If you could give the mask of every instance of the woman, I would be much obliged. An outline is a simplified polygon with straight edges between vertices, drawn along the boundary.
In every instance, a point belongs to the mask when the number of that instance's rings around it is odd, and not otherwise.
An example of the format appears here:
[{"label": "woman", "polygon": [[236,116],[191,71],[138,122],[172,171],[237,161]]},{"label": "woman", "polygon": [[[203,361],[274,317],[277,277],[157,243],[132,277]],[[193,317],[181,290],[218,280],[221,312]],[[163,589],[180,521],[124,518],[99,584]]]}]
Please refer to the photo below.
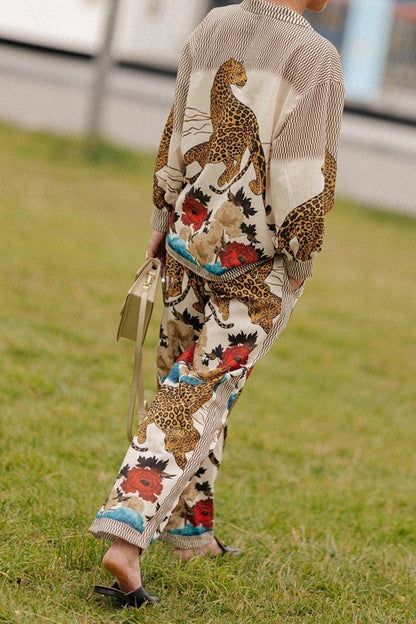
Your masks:
[{"label": "woman", "polygon": [[158,355],[159,390],[127,453],[110,496],[90,528],[93,535],[113,541],[102,562],[115,579],[113,587],[96,587],[97,592],[115,597],[122,604],[138,605],[158,601],[143,589],[138,555],[158,536],[173,545],[175,554],[184,559],[197,555],[240,552],[221,543],[213,534],[213,490],[222,452],[229,411],[238,398],[254,365],[269,349],[285,327],[323,243],[324,215],[333,207],[336,170],[336,158],[344,92],[339,56],[333,46],[314,31],[302,14],[306,8],[319,12],[327,3],[322,0],[244,0],[239,4],[212,10],[191,35],[184,48],[179,68],[174,102],[162,138],[155,170],[153,228],[147,255],[166,261],[167,286]]}]

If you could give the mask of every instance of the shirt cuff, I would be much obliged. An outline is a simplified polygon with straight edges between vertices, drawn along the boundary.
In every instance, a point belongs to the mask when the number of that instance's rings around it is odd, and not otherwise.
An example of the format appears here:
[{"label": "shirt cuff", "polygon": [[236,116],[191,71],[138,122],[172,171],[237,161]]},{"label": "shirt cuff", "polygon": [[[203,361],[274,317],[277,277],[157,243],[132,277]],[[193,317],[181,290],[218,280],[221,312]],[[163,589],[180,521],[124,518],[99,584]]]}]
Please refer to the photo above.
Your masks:
[{"label": "shirt cuff", "polygon": [[312,275],[313,265],[313,260],[302,261],[290,260],[288,258],[284,258],[285,265],[287,270],[287,273],[290,278],[297,279],[306,279]]},{"label": "shirt cuff", "polygon": [[162,232],[167,232],[169,229],[169,225],[170,215],[169,211],[165,208],[160,209],[155,207],[152,215],[150,223],[153,229]]}]

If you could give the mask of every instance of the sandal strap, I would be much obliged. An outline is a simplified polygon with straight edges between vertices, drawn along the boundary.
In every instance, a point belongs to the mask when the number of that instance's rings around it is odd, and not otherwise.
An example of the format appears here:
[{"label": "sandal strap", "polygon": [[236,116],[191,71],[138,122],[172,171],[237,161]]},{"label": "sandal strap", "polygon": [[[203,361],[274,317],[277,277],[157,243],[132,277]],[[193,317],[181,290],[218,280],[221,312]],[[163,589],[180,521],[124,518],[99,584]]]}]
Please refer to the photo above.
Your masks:
[{"label": "sandal strap", "polygon": [[93,587],[96,593],[114,598],[121,604],[130,606],[139,607],[143,604],[152,604],[161,601],[158,597],[149,595],[145,590],[143,586],[141,586],[131,592],[122,592],[118,587],[116,582],[113,586],[109,587],[97,585]]},{"label": "sandal strap", "polygon": [[152,595],[148,594],[142,585],[134,591],[124,594],[124,598],[128,604],[138,607],[144,604],[150,604],[155,603],[160,601],[160,598]]},{"label": "sandal strap", "polygon": [[233,546],[228,546],[223,543],[215,536],[214,535],[214,539],[220,548],[222,552],[221,555],[225,555],[227,553],[231,553],[235,555],[239,555],[243,554],[243,550]]},{"label": "sandal strap", "polygon": [[118,589],[118,588],[115,583],[114,585],[110,587],[102,586],[98,585],[94,586],[94,591],[102,595],[113,597],[118,599],[122,599],[125,595],[122,591]]}]

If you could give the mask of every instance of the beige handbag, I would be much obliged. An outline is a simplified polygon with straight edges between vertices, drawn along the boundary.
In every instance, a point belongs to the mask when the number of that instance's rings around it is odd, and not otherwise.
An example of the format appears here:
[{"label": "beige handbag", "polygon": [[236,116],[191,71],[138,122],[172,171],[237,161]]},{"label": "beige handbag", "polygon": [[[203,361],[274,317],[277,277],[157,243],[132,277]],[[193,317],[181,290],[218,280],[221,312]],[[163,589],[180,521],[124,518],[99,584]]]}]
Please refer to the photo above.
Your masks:
[{"label": "beige handbag", "polygon": [[157,259],[148,259],[138,270],[133,284],[128,292],[124,305],[120,313],[121,318],[117,334],[117,341],[121,336],[136,341],[133,376],[127,423],[127,437],[131,443],[133,437],[133,424],[136,399],[138,403],[138,418],[139,422],[143,419],[146,413],[146,403],[144,399],[144,393],[142,367],[142,347],[150,320],[161,273],[161,262]]}]

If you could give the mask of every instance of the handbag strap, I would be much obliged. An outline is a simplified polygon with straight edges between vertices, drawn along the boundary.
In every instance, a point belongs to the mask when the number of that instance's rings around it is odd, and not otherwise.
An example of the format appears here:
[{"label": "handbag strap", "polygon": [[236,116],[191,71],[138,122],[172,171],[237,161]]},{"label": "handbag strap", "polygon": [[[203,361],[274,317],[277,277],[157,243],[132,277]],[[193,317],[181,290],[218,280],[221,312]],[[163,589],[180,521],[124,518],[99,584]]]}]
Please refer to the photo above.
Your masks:
[{"label": "handbag strap", "polygon": [[144,339],[145,323],[145,317],[149,291],[149,286],[144,284],[140,304],[137,328],[137,336],[136,340],[132,386],[130,396],[129,408],[127,420],[127,436],[130,442],[133,440],[133,423],[135,406],[137,397],[139,422],[141,422],[146,414],[146,403],[144,399],[143,370],[142,372],[142,347]]}]

